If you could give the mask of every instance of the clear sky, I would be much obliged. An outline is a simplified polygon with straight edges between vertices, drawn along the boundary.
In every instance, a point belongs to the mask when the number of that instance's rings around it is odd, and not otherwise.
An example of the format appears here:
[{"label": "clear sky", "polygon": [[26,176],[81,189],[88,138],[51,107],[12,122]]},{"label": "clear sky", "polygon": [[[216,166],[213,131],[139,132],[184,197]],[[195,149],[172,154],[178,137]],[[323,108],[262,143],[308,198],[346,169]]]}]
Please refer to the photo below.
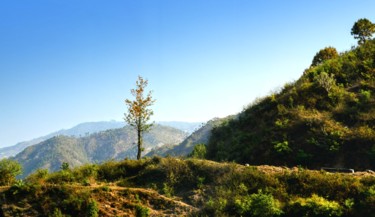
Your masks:
[{"label": "clear sky", "polygon": [[299,78],[309,65],[316,52],[327,46],[335,46],[339,52],[347,50],[357,43],[350,34],[350,29],[356,20],[365,17],[375,22],[375,1],[333,0],[143,0],[2,0],[0,8],[0,147],[13,145],[18,142],[38,137],[63,128],[70,128],[77,124],[90,121],[121,120],[126,109],[124,99],[131,98],[130,89],[134,87],[138,74],[147,79],[157,101],[153,107],[155,121],[204,121],[237,113],[256,98],[266,95],[286,83]]}]

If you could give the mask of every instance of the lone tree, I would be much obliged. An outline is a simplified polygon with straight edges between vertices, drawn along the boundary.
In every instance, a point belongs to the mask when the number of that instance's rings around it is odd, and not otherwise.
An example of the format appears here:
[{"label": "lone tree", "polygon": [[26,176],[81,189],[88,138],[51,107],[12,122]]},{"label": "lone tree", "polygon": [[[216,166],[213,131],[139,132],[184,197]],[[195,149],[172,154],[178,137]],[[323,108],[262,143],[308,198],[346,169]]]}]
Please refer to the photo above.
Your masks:
[{"label": "lone tree", "polygon": [[316,66],[322,63],[327,60],[337,57],[338,57],[338,53],[336,49],[333,47],[327,47],[323,49],[322,49],[317,53],[316,54],[313,59],[311,66]]},{"label": "lone tree", "polygon": [[153,111],[149,108],[155,101],[152,97],[152,93],[150,90],[147,95],[148,96],[144,96],[145,89],[148,84],[148,80],[144,79],[140,76],[138,76],[138,80],[136,82],[136,89],[131,89],[131,93],[135,98],[135,100],[126,99],[125,102],[128,108],[128,112],[126,113],[124,118],[127,123],[131,126],[137,130],[137,144],[138,150],[137,159],[139,160],[141,157],[141,153],[143,150],[143,141],[142,137],[144,132],[148,131],[152,127],[152,123],[149,124],[148,122],[153,114]]},{"label": "lone tree", "polygon": [[358,39],[358,44],[362,44],[366,41],[370,39],[371,39],[373,33],[375,33],[375,24],[372,23],[372,22],[365,18],[361,18],[363,19],[359,19],[353,26],[351,30],[351,34],[353,35],[355,39]]}]

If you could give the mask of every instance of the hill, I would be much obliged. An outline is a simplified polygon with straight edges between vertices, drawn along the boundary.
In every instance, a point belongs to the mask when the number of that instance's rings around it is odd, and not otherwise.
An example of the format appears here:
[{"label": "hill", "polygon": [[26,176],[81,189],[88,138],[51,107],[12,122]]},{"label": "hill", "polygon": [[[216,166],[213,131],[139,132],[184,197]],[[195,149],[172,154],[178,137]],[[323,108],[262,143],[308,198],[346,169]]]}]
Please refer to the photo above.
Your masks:
[{"label": "hill", "polygon": [[114,216],[252,216],[256,217],[287,216],[374,216],[375,208],[375,175],[368,173],[346,174],[333,174],[322,171],[314,171],[297,168],[291,168],[268,166],[245,166],[234,163],[220,163],[204,160],[153,157],[145,159],[137,160],[110,161],[100,165],[87,165],[71,170],[67,169],[48,174],[41,170],[31,175],[23,182],[16,183],[12,186],[0,187],[0,216],[101,216],[105,217]]},{"label": "hill", "polygon": [[111,121],[103,121],[101,122],[92,122],[82,123],[75,126],[69,129],[65,129],[57,131],[41,137],[27,141],[21,142],[9,147],[0,148],[0,158],[5,158],[14,156],[22,151],[27,147],[37,144],[58,135],[73,136],[77,137],[82,136],[89,134],[107,130],[109,129],[122,128],[125,124],[121,122]]},{"label": "hill", "polygon": [[221,161],[234,161],[242,163],[256,164],[289,165],[287,166],[301,165],[309,168],[332,167],[346,167],[358,169],[365,169],[374,168],[375,162],[375,62],[375,40],[370,40],[363,44],[328,60],[307,69],[297,81],[286,84],[281,91],[258,100],[240,113],[238,118],[230,121],[214,129],[207,148],[209,159]]},{"label": "hill", "polygon": [[[37,144],[58,135],[72,136],[77,137],[86,136],[90,134],[99,132],[111,129],[121,128],[125,126],[125,122],[111,121],[102,121],[100,122],[88,122],[79,124],[69,129],[65,129],[57,131],[41,137],[27,141],[21,142],[9,147],[0,148],[0,159],[14,156],[22,151],[27,147]],[[183,131],[189,134],[193,132],[201,123],[195,122],[190,122],[168,121],[162,121],[156,123],[158,124],[175,128]]]},{"label": "hill", "polygon": [[171,144],[153,148],[147,155],[148,156],[186,156],[190,153],[191,153],[195,145],[200,144],[207,144],[211,135],[211,132],[213,128],[218,126],[222,124],[224,122],[234,117],[232,116],[228,116],[230,117],[222,118],[215,118],[209,121],[194,132],[178,145],[171,145]]},{"label": "hill", "polygon": [[[92,134],[84,137],[80,137],[56,136],[38,144],[29,147],[14,157],[24,168],[24,177],[39,168],[44,168],[54,172],[59,169],[63,162],[67,162],[70,166],[74,167],[89,163],[97,163],[112,159],[134,158],[136,155],[136,147],[134,143],[136,140],[136,132],[130,127],[127,126],[123,128],[114,129]],[[155,125],[150,132],[144,134],[144,154],[148,153],[153,147],[160,146],[166,144],[179,144],[187,135],[183,132],[174,128],[159,125]]]}]

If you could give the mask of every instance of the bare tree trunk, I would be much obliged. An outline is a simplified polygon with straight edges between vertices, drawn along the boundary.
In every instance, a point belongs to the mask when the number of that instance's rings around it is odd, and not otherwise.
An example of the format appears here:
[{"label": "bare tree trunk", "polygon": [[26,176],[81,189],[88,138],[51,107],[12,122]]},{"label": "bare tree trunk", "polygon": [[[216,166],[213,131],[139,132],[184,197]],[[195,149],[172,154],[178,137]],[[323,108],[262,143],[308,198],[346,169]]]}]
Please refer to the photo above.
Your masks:
[{"label": "bare tree trunk", "polygon": [[137,160],[140,160],[141,159],[142,145],[142,133],[140,129],[137,130],[138,136],[138,149]]}]

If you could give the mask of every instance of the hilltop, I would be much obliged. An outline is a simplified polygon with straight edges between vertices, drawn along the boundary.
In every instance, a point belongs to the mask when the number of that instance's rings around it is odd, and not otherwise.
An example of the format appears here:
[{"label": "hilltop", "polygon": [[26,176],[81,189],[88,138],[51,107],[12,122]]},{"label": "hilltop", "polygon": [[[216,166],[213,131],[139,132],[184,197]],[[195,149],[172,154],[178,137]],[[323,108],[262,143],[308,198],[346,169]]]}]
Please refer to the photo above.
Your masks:
[{"label": "hilltop", "polygon": [[207,148],[209,159],[220,161],[234,161],[242,163],[257,164],[286,165],[290,166],[299,165],[310,168],[319,168],[324,166],[337,167],[347,167],[357,169],[366,169],[373,168],[375,164],[375,64],[375,40],[369,40],[355,48],[308,68],[297,81],[285,84],[281,91],[272,94],[256,101],[239,114],[238,118],[229,121],[214,129]]}]

